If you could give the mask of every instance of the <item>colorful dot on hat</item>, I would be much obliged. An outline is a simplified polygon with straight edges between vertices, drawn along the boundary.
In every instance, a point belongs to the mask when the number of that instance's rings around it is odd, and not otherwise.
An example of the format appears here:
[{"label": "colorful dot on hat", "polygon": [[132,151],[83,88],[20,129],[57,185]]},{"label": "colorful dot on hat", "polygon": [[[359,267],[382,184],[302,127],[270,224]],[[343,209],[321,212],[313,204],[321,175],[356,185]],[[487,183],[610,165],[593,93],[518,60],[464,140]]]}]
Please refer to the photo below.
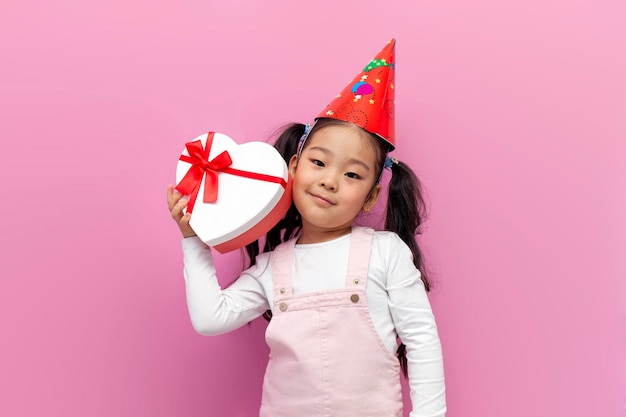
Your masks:
[{"label": "colorful dot on hat", "polygon": [[352,93],[361,95],[365,95],[370,94],[374,92],[374,88],[369,84],[363,81],[359,81],[352,86],[351,91]]}]

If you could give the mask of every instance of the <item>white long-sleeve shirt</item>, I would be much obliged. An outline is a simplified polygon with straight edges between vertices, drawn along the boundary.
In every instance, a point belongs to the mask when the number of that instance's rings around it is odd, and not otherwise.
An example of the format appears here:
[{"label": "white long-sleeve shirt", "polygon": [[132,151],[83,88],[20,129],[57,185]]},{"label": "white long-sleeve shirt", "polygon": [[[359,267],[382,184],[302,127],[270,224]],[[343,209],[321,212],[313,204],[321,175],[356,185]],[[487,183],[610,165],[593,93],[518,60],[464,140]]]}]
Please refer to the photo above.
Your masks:
[{"label": "white long-sleeve shirt", "polygon": [[[397,336],[406,345],[410,392],[413,409],[410,417],[443,417],[446,411],[444,378],[441,348],[434,317],[419,272],[413,264],[411,251],[395,233],[377,231],[374,235],[368,273],[367,300],[371,318],[380,337],[392,355],[397,347]],[[217,280],[211,250],[199,239],[195,237],[183,239],[184,270],[188,307],[193,327],[202,335],[215,335],[233,330],[260,316],[273,305],[273,292],[271,266],[271,252],[260,254],[256,259],[256,264],[242,273],[240,277],[226,289],[222,290]],[[299,244],[295,245],[293,285],[294,294],[298,294],[344,287],[348,260],[349,234],[334,240],[312,244]]]}]

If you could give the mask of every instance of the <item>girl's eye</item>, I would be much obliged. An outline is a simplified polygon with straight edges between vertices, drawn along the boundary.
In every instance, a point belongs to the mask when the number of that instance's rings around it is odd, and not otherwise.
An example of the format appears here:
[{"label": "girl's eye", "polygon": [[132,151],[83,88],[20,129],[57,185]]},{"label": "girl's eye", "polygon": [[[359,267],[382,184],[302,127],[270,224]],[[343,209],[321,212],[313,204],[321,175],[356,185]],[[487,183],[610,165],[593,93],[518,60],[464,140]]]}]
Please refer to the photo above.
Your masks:
[{"label": "girl's eye", "polygon": [[324,166],[324,163],[321,161],[316,159],[312,159],[311,162],[315,165],[322,167]]},{"label": "girl's eye", "polygon": [[348,178],[357,179],[361,178],[360,177],[359,175],[353,172],[349,172],[345,174]]}]

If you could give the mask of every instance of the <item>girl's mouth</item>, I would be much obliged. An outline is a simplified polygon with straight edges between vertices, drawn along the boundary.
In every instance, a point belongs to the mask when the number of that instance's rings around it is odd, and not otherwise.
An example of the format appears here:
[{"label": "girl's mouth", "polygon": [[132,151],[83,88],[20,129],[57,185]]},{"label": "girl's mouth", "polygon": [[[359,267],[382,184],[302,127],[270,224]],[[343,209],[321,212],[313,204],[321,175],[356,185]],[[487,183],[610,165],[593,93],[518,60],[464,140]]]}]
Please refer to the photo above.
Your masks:
[{"label": "girl's mouth", "polygon": [[335,203],[334,203],[328,199],[322,196],[317,194],[312,193],[310,194],[314,199],[316,201],[324,205],[335,205]]}]

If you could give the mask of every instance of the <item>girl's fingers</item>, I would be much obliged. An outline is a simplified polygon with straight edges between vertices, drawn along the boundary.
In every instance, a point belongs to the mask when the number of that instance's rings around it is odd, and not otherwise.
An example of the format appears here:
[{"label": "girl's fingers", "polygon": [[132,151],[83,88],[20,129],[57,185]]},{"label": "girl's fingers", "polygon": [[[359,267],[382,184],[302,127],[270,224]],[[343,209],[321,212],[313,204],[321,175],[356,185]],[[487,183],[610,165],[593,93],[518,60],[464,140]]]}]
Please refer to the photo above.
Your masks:
[{"label": "girl's fingers", "polygon": [[180,219],[179,224],[184,227],[189,227],[189,223],[191,215],[188,213],[184,213]]},{"label": "girl's fingers", "polygon": [[188,197],[184,196],[179,192],[175,190],[173,186],[169,185],[167,188],[167,198],[168,208],[171,214],[171,216],[177,223],[184,237],[191,237],[196,235],[192,228],[190,227],[189,222],[191,217],[189,213],[184,213],[183,210],[188,206]]},{"label": "girl's fingers", "polygon": [[167,190],[166,196],[167,198],[168,209],[171,211],[172,208],[174,203],[174,189],[172,185],[168,185]]},{"label": "girl's fingers", "polygon": [[184,237],[189,237],[196,236],[196,234],[189,224],[191,217],[190,213],[182,213],[182,208],[186,207],[188,202],[186,198],[181,199],[182,203],[179,203],[181,207],[181,213],[178,219],[178,225]]},{"label": "girl's fingers", "polygon": [[171,210],[171,214],[173,218],[177,221],[181,221],[180,220],[184,215],[183,211],[185,207],[187,207],[188,203],[188,199],[185,197],[179,196],[181,197],[178,197],[177,201],[174,205]]},{"label": "girl's fingers", "polygon": [[182,195],[180,192],[176,191],[172,185],[167,186],[167,199],[168,207],[169,211],[173,211],[172,210],[182,197]]}]

